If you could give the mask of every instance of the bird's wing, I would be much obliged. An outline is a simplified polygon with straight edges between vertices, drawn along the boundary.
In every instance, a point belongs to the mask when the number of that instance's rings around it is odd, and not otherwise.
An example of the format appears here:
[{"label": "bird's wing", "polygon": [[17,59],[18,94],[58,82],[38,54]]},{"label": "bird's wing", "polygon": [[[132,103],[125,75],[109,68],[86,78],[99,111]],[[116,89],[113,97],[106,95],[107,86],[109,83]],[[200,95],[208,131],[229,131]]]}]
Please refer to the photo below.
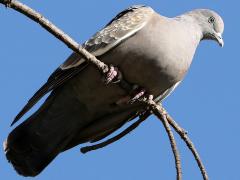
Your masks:
[{"label": "bird's wing", "polygon": [[[118,45],[120,43],[133,35],[146,25],[148,21],[151,17],[154,11],[149,7],[143,6],[144,5],[140,5],[138,6],[133,6],[125,10],[120,13],[105,26],[102,30],[98,32],[94,35],[87,41],[83,44],[83,47],[89,51],[91,53],[96,56],[100,56],[107,52],[111,49]],[[84,61],[86,61],[82,58],[78,59],[71,58],[66,61],[59,67],[62,69],[67,69],[78,66]]]},{"label": "bird's wing", "polygon": [[[82,46],[95,56],[100,56],[107,52],[116,46],[120,43],[133,35],[146,25],[148,21],[152,16],[154,12],[152,8],[141,5],[142,6],[133,6],[125,10],[120,13],[105,26],[102,30],[98,32],[87,41]],[[46,94],[51,91],[57,88],[63,84],[77,74],[88,65],[87,61],[79,55],[74,52],[49,78],[47,82],[38,90],[28,102],[18,114],[13,121],[11,125],[15,123],[29,110]]]}]

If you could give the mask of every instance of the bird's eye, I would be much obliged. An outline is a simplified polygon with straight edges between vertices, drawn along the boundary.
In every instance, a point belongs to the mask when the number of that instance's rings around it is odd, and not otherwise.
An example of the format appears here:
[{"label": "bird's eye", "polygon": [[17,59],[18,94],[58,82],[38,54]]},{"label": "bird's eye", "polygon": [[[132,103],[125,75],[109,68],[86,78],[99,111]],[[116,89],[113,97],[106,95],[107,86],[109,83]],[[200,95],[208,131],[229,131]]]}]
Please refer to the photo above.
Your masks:
[{"label": "bird's eye", "polygon": [[215,22],[215,19],[212,15],[211,17],[209,17],[208,21],[211,25],[212,24]]}]

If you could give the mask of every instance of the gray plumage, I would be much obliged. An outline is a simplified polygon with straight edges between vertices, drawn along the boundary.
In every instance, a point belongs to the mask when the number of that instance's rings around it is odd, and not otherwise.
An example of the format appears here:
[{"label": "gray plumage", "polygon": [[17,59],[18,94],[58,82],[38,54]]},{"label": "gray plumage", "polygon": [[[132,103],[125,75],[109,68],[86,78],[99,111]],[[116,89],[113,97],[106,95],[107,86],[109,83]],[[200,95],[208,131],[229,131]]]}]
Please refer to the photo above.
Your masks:
[{"label": "gray plumage", "polygon": [[[7,157],[19,174],[26,176],[35,176],[41,172],[58,154],[81,143],[96,141],[112,133],[130,120],[143,106],[141,103],[127,104],[115,104],[118,100],[127,95],[125,91],[116,84],[105,85],[102,80],[102,76],[97,69],[93,65],[89,64],[79,55],[73,53],[50,77],[45,85],[30,99],[28,103],[18,115],[14,121],[14,123],[18,120],[42,97],[47,93],[52,91],[48,98],[38,110],[25,121],[14,129],[9,135],[5,144],[5,151]],[[143,6],[132,6],[118,15],[102,30],[97,33],[83,45],[89,51],[107,64],[112,64],[118,67],[128,82],[142,86],[159,101],[165,98],[182,80],[188,70],[197,47],[200,41],[204,39],[211,39],[216,41],[223,47],[223,41],[221,37],[224,27],[221,17],[213,11],[205,9],[198,9],[173,18],[168,18],[160,15],[149,7]]]}]

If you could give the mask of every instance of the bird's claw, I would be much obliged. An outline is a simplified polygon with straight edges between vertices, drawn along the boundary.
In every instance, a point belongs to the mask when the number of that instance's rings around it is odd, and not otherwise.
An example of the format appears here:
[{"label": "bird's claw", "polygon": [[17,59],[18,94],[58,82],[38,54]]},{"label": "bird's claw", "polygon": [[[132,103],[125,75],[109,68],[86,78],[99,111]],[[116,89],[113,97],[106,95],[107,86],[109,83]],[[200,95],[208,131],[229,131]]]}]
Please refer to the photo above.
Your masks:
[{"label": "bird's claw", "polygon": [[108,73],[107,71],[106,76],[104,80],[106,84],[112,83],[116,83],[120,82],[122,76],[120,71],[119,71],[117,67],[115,67],[112,65],[110,65],[109,68]]},{"label": "bird's claw", "polygon": [[137,101],[144,101],[153,100],[154,96],[153,98],[153,95],[149,94],[146,89],[138,86],[139,85],[134,85],[133,88],[132,92],[130,93],[131,97],[129,101],[127,102],[131,104]]},{"label": "bird's claw", "polygon": [[133,94],[131,98],[128,103],[132,104],[133,103],[137,101],[138,100],[146,98],[145,96],[146,94],[146,90],[142,88],[138,89],[133,93]]},{"label": "bird's claw", "polygon": [[142,88],[137,85],[133,85],[132,90],[130,93],[130,95],[125,96],[117,101],[116,103],[117,105],[126,104],[132,104],[136,102],[136,101],[140,101],[153,100],[153,95],[151,95],[148,93],[147,93],[146,89]]}]

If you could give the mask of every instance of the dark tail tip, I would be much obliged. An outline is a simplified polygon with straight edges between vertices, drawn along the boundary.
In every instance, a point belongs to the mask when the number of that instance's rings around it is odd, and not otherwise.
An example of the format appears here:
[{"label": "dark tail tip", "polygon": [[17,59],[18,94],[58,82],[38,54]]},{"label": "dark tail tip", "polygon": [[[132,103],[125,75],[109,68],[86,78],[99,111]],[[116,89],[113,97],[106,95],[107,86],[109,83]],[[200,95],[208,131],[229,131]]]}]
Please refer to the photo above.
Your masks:
[{"label": "dark tail tip", "polygon": [[6,139],[3,143],[3,148],[7,159],[9,163],[11,163],[18,174],[27,177],[33,177],[37,176],[40,172],[39,171],[35,171],[32,167],[30,167],[26,157],[27,157],[27,152],[22,153],[18,153],[14,151],[10,146],[9,148],[8,142]]}]

